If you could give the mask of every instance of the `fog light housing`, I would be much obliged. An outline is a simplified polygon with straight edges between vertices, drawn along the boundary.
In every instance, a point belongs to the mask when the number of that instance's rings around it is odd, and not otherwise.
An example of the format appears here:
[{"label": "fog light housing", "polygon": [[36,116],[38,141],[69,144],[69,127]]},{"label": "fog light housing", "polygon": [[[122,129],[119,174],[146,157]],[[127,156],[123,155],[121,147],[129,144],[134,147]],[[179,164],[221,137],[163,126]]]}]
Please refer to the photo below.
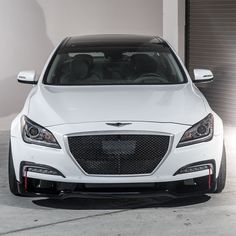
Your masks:
[{"label": "fog light housing", "polygon": [[44,165],[33,163],[26,163],[24,164],[23,165],[23,169],[22,167],[23,172],[23,176],[27,176],[27,172],[31,172],[34,173],[50,175],[61,176],[65,178],[65,177],[61,172],[54,168],[46,165]]},{"label": "fog light housing", "polygon": [[26,171],[31,172],[43,174],[54,175],[59,175],[57,171],[52,170],[38,167],[28,167],[26,170]]},{"label": "fog light housing", "polygon": [[214,165],[211,163],[196,163],[194,164],[190,164],[192,165],[185,166],[179,169],[174,175],[185,174],[191,173],[194,172],[202,171],[206,170],[210,170],[213,175],[214,169]]}]

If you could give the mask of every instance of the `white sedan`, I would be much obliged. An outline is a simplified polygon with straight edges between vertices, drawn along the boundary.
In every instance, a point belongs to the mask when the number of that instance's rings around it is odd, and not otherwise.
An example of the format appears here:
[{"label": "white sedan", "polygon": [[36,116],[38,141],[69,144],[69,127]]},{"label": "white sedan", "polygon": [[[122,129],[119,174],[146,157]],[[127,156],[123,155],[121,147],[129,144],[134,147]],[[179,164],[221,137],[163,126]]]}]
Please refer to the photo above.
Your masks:
[{"label": "white sedan", "polygon": [[194,69],[195,78],[192,82],[186,69],[169,44],[159,37],[128,35],[95,35],[66,38],[54,51],[48,60],[38,79],[34,71],[24,71],[19,73],[18,82],[34,84],[22,110],[12,122],[9,149],[9,183],[11,192],[16,195],[65,197],[146,197],[161,196],[182,197],[215,192],[220,192],[224,189],[226,176],[226,158],[224,145],[222,120],[210,107],[205,98],[194,83],[210,82],[214,79],[210,70]]}]

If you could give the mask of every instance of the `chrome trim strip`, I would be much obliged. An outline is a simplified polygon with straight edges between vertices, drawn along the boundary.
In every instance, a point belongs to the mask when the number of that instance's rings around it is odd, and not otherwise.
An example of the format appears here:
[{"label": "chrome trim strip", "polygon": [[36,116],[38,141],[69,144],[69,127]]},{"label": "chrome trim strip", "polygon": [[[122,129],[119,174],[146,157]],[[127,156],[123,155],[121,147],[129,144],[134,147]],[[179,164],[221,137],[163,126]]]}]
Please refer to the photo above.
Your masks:
[{"label": "chrome trim strip", "polygon": [[[150,176],[154,174],[160,167],[169,155],[173,147],[174,139],[174,135],[169,133],[159,132],[154,132],[139,130],[133,130],[135,131],[127,130],[109,130],[107,131],[98,131],[84,132],[80,132],[68,134],[63,136],[64,137],[65,147],[67,152],[71,158],[72,160],[82,172],[84,174],[87,176],[96,177],[133,177],[146,176]],[[121,134],[134,135],[132,134],[149,135],[159,135],[168,136],[170,137],[168,149],[165,155],[162,159],[161,161],[153,171],[153,172],[145,174],[138,174],[118,175],[106,175],[90,174],[86,173],[83,169],[78,163],[70,151],[68,140],[68,137],[74,136],[99,135],[117,135]]]}]

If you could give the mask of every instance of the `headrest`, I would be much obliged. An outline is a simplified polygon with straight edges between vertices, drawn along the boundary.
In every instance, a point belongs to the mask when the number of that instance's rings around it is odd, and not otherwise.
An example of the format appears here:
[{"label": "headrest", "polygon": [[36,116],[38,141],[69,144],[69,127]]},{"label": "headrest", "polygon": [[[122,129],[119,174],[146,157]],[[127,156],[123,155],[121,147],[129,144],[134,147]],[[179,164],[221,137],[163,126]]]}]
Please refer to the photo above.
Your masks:
[{"label": "headrest", "polygon": [[71,71],[73,75],[74,79],[76,79],[81,80],[86,79],[87,75],[88,76],[90,65],[88,61],[88,60],[85,59],[78,56],[76,56],[73,60],[71,64]]},{"label": "headrest", "polygon": [[93,57],[91,55],[87,54],[79,54],[75,56],[74,56],[73,60],[79,59],[83,60],[87,62],[90,68],[93,66]]}]

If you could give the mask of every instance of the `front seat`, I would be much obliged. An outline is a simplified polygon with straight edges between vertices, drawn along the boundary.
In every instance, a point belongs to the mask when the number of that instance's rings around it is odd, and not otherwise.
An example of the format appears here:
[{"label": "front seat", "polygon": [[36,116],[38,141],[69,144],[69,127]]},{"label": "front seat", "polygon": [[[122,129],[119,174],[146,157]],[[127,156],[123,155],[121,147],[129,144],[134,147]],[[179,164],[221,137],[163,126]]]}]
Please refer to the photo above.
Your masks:
[{"label": "front seat", "polygon": [[86,80],[88,77],[93,65],[93,60],[92,56],[84,54],[82,55],[78,55],[73,58],[73,60],[70,65],[70,72],[62,76],[60,80],[61,84],[78,84],[84,80]]}]

